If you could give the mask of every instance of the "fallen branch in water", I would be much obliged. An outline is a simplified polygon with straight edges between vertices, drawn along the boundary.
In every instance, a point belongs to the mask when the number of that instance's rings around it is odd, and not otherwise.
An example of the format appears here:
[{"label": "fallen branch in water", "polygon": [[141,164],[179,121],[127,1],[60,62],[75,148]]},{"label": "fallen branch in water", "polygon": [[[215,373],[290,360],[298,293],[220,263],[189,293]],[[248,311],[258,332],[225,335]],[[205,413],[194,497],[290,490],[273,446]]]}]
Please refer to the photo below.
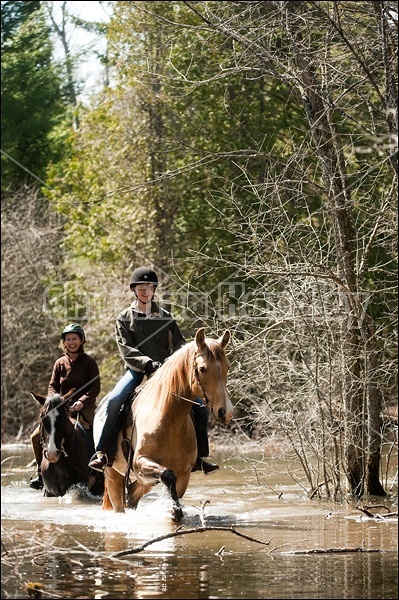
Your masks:
[{"label": "fallen branch in water", "polygon": [[140,545],[130,549],[114,553],[110,555],[110,558],[117,558],[131,554],[139,553],[140,552],[150,545],[160,541],[174,537],[196,533],[202,533],[208,531],[226,531],[253,542],[268,546],[271,541],[265,542],[239,532],[233,527],[211,526],[207,526],[205,522],[204,511],[205,505],[209,503],[209,500],[204,500],[201,505],[201,514],[200,512],[201,527],[197,527],[188,529],[183,529],[182,526],[177,529],[173,532],[159,536]]},{"label": "fallen branch in water", "polygon": [[248,540],[254,542],[267,546],[270,544],[270,541],[265,542],[241,533],[235,530],[234,527],[203,526],[195,528],[185,529],[179,528],[175,531],[171,533],[162,535],[157,537],[131,549],[126,550],[114,553],[110,555],[111,558],[115,558],[140,552],[150,545],[163,540],[174,537],[196,533],[202,533],[208,531],[226,531]]},{"label": "fallen branch in water", "polygon": [[366,549],[357,547],[349,548],[330,548],[320,549],[300,550],[284,552],[283,554],[316,554],[339,553],[360,553],[358,552],[366,553],[383,552],[379,549]]},{"label": "fallen branch in water", "polygon": [[389,509],[383,505],[379,505],[377,506],[363,507],[357,506],[356,509],[364,513],[367,517],[371,518],[382,519],[398,516],[398,512],[388,512],[387,514],[383,515],[382,515],[378,513],[374,514],[367,509],[372,508],[384,508],[387,510]]}]

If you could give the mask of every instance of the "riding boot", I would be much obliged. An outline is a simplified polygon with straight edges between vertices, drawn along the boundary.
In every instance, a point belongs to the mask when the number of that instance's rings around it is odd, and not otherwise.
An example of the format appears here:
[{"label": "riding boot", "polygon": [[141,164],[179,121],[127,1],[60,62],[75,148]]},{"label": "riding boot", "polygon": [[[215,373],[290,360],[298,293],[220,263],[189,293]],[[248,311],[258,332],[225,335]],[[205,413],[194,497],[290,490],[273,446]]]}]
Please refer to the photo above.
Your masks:
[{"label": "riding boot", "polygon": [[198,456],[196,462],[192,468],[192,472],[193,472],[201,470],[206,475],[211,473],[219,469],[219,465],[215,463],[211,463]]},{"label": "riding boot", "polygon": [[97,452],[96,456],[92,458],[88,465],[88,468],[101,472],[103,471],[106,466],[112,467],[116,455],[105,454],[100,452]]},{"label": "riding boot", "polygon": [[43,483],[42,476],[40,470],[41,469],[38,469],[35,478],[33,475],[30,479],[30,481],[29,486],[33,489],[39,490],[43,489]]},{"label": "riding boot", "polygon": [[209,454],[208,427],[209,410],[200,398],[196,397],[191,413],[193,420],[197,441],[197,448],[198,454],[196,462],[191,471],[194,472],[200,470],[207,474],[208,474],[220,468],[217,464],[206,461],[205,459]]}]

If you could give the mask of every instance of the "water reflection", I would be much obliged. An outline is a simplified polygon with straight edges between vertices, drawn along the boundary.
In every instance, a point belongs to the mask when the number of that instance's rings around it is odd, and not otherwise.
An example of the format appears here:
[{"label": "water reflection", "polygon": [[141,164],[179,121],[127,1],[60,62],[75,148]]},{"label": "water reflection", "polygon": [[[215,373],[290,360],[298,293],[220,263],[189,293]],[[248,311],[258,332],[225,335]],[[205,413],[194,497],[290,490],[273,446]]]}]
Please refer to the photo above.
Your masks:
[{"label": "water reflection", "polygon": [[[157,491],[144,498],[138,509],[121,515],[102,511],[99,501],[76,489],[64,498],[46,498],[28,487],[30,453],[29,449],[18,451],[17,457],[2,464],[2,536],[7,555],[3,555],[2,598],[27,598],[26,583],[31,581],[43,584],[43,598],[195,598],[301,598],[384,599],[397,598],[397,519],[368,519],[353,506],[342,506],[310,500],[286,480],[274,481],[280,494],[251,487],[240,475],[240,464],[223,461],[223,455],[217,461],[225,466],[219,473],[206,478],[195,473],[184,500],[185,528],[201,527],[200,510],[205,499],[210,500],[204,510],[207,526],[234,528],[256,540],[269,541],[267,547],[239,537],[229,531],[211,530],[162,540],[147,546],[143,552],[116,559],[111,554],[134,548],[157,537],[176,531],[176,525],[169,520],[167,500]],[[370,553],[293,554],[292,552],[323,548],[360,548],[383,551]]]}]

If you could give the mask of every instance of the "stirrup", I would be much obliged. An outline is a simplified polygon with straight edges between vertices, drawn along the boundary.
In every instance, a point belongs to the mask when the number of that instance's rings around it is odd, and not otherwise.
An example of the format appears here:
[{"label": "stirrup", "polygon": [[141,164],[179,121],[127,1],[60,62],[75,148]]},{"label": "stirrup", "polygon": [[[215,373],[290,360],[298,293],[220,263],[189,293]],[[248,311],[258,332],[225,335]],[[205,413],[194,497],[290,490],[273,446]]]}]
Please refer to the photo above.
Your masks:
[{"label": "stirrup", "polygon": [[128,461],[131,450],[131,443],[129,439],[125,438],[124,438],[121,443],[122,450],[125,460]]},{"label": "stirrup", "polygon": [[103,471],[106,466],[111,467],[114,461],[114,456],[107,456],[106,454],[102,454],[100,457],[96,454],[94,454],[88,465],[88,468],[91,469],[101,472],[103,472]]}]

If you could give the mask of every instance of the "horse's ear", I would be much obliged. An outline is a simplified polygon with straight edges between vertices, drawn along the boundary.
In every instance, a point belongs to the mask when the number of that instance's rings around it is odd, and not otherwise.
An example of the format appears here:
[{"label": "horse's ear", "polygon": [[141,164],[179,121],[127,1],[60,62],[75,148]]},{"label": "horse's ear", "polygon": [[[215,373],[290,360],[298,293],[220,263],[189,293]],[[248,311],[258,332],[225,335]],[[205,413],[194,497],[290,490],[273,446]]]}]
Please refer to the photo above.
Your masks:
[{"label": "horse's ear", "polygon": [[222,336],[220,337],[218,341],[222,347],[223,348],[225,348],[227,345],[231,337],[231,334],[229,330],[226,330]]},{"label": "horse's ear", "polygon": [[199,328],[196,333],[195,340],[198,348],[201,349],[205,344],[205,329],[203,328]]},{"label": "horse's ear", "polygon": [[44,405],[44,404],[46,400],[46,396],[30,391],[30,393],[33,399],[37,401],[39,404]]},{"label": "horse's ear", "polygon": [[77,388],[70,388],[72,389],[68,391],[63,397],[64,400],[67,400],[69,398],[75,393],[76,389]]}]

